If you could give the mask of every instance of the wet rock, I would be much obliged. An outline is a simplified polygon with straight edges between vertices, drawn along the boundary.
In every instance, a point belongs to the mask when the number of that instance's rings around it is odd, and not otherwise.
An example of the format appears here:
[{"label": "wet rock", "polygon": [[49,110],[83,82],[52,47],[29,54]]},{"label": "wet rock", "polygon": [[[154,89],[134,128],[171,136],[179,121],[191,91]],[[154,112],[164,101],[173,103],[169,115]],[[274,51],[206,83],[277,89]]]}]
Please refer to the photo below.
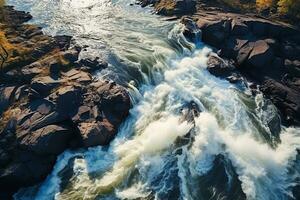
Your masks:
[{"label": "wet rock", "polygon": [[207,64],[207,68],[210,73],[216,76],[221,77],[226,77],[230,75],[235,69],[235,67],[227,61],[221,58],[216,55],[210,55]]},{"label": "wet rock", "polygon": [[93,86],[98,89],[96,90],[101,100],[100,103],[100,107],[108,121],[115,125],[119,125],[125,118],[129,114],[129,110],[131,105],[130,103],[130,99],[128,93],[119,85],[113,82],[103,82],[105,83],[98,82],[93,85]]},{"label": "wet rock", "polygon": [[[298,104],[296,100],[297,85],[294,79],[299,77],[299,69],[298,62],[300,59],[300,45],[298,42],[299,34],[299,30],[281,23],[273,22],[259,17],[243,15],[232,13],[228,13],[217,11],[204,11],[199,14],[197,24],[202,31],[203,35],[202,40],[206,43],[214,47],[218,50],[220,56],[235,61],[235,65],[242,75],[254,81],[258,84],[262,84],[262,92],[271,99],[280,111],[283,118],[288,119],[295,122],[300,120],[299,115],[295,114],[298,112]],[[218,76],[226,72],[218,69],[227,69],[214,63],[212,64],[218,67],[207,67],[214,74]],[[226,76],[229,81],[236,82],[238,79]],[[269,81],[271,79],[274,81]]]},{"label": "wet rock", "polygon": [[0,169],[0,185],[1,187],[0,192],[2,195],[6,194],[10,200],[12,194],[19,188],[29,186],[38,182],[46,178],[47,174],[51,172],[53,164],[55,163],[55,157],[49,156],[36,156],[28,152],[21,152],[21,151],[17,154],[22,155],[8,165],[4,170]]},{"label": "wet rock", "polygon": [[194,122],[195,118],[199,117],[199,116],[201,112],[201,111],[198,105],[193,101],[190,102],[183,106],[182,110],[181,108],[182,117],[182,121]]},{"label": "wet rock", "polygon": [[226,77],[226,81],[227,80],[231,83],[235,84],[239,82],[243,82],[241,81],[243,80],[241,76],[236,73],[232,73],[230,76]]},{"label": "wet rock", "polygon": [[276,81],[274,80],[269,79],[264,82],[261,87],[261,91],[266,95],[266,97],[271,99],[274,104],[278,107],[286,123],[291,124],[299,124],[300,114],[300,92],[291,88],[284,84]]},{"label": "wet rock", "polygon": [[97,59],[91,60],[93,59],[84,59],[80,60],[81,68],[82,70],[92,73],[98,70],[104,69],[108,67],[108,64],[107,63],[96,58]]},{"label": "wet rock", "polygon": [[202,37],[201,32],[201,31],[197,26],[197,25],[192,19],[185,17],[181,19],[181,23],[185,25],[185,28],[183,32],[184,36],[191,41],[196,43],[196,42],[200,41],[201,37]]},{"label": "wet rock", "polygon": [[[1,81],[5,84],[0,86],[0,199],[4,196],[8,198],[20,188],[34,185],[43,180],[53,168],[57,155],[69,148],[88,147],[98,145],[107,145],[115,136],[120,125],[129,114],[130,104],[130,98],[125,88],[112,82],[93,80],[91,73],[106,67],[107,63],[99,59],[78,61],[78,58],[81,48],[76,47],[69,50],[71,37],[65,36],[54,37],[43,35],[40,28],[27,24],[23,24],[21,19],[15,27],[3,24],[2,29],[7,40],[14,49],[7,49],[12,55],[5,64],[5,70],[0,75]],[[9,7],[5,10],[11,18],[23,16],[25,21],[26,13],[22,12],[15,12]],[[1,114],[5,109],[5,114]]]},{"label": "wet rock", "polygon": [[[213,196],[216,191],[218,194],[222,194],[222,198],[227,199],[237,199],[242,200],[246,199],[246,196],[242,189],[241,182],[239,179],[237,174],[230,160],[224,156],[222,155],[217,155],[213,163],[213,167],[204,175],[200,178],[199,188],[201,192],[204,196],[209,197]],[[214,187],[214,190],[209,189]]]}]

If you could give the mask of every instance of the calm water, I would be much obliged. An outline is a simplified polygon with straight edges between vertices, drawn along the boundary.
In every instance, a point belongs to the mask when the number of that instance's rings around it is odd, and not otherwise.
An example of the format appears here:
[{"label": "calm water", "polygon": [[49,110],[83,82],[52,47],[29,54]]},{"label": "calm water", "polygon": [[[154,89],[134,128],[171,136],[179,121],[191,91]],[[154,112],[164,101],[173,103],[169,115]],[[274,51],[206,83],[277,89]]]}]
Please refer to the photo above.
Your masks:
[{"label": "calm water", "polygon": [[[89,46],[82,52],[81,57],[100,57],[109,61],[109,68],[94,75],[100,79],[110,78],[127,87],[130,93],[133,104],[130,115],[120,129],[117,137],[109,147],[98,147],[73,152],[67,151],[60,155],[52,172],[44,182],[34,187],[22,189],[15,195],[15,199],[103,199],[107,200],[120,199],[185,199],[189,200],[228,199],[250,199],[273,200],[292,199],[291,190],[299,178],[300,164],[296,157],[300,144],[300,129],[281,127],[280,138],[276,138],[269,124],[280,123],[276,109],[260,95],[252,97],[246,86],[241,85],[237,86],[210,75],[206,69],[206,63],[211,50],[200,42],[195,43],[187,42],[182,33],[183,26],[176,21],[168,21],[163,18],[151,14],[151,10],[129,5],[133,1],[119,0],[8,0],[10,4],[22,10],[30,11],[34,18],[32,22],[42,26],[47,34],[66,34],[74,36],[74,45]],[[182,120],[182,113],[186,111],[186,105],[193,101],[202,111],[199,117],[195,117],[194,123]]]}]

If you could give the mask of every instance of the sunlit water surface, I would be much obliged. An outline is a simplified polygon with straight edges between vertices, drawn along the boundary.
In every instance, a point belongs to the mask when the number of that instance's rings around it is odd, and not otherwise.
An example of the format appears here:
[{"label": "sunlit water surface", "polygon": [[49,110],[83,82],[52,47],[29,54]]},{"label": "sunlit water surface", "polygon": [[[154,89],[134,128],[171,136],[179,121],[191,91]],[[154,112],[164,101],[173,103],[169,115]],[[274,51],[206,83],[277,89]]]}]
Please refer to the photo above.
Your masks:
[{"label": "sunlit water surface", "polygon": [[[199,42],[192,43],[186,40],[182,33],[183,26],[176,21],[169,21],[164,18],[151,14],[151,10],[129,5],[135,1],[118,0],[9,0],[8,3],[22,10],[30,11],[34,18],[30,23],[35,23],[43,27],[46,33],[52,35],[65,34],[74,36],[74,45],[86,46],[86,50],[81,53],[82,57],[100,57],[109,61],[109,68],[94,75],[100,79],[110,78],[128,88],[133,104],[130,115],[120,128],[118,135],[109,147],[97,147],[86,150],[67,151],[60,155],[52,172],[44,182],[34,187],[23,189],[14,195],[15,199],[68,199],[72,200],[77,199],[171,199],[203,200],[214,199],[250,199],[273,200],[292,199],[292,189],[299,180],[299,157],[297,160],[297,151],[300,147],[300,129],[281,127],[280,138],[276,137],[275,128],[280,121],[275,108],[259,94],[253,98],[245,85],[235,85],[210,75],[206,69],[206,63],[211,49]],[[194,102],[203,112],[192,122],[183,121],[183,111],[190,102]]]}]

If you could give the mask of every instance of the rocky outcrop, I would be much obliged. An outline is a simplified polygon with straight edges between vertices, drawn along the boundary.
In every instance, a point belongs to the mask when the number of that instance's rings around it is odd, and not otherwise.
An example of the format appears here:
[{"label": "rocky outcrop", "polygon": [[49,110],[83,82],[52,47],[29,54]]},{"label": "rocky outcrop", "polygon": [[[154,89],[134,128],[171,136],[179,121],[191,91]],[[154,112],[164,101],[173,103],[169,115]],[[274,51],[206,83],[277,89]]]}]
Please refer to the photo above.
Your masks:
[{"label": "rocky outcrop", "polygon": [[[283,121],[288,125],[299,124],[300,120],[299,115],[299,103],[297,99],[300,99],[298,80],[299,82],[300,40],[300,32],[296,29],[285,24],[270,21],[259,17],[214,11],[207,12],[203,11],[194,18],[198,26],[202,31],[202,41],[214,47],[219,56],[227,60],[231,61],[235,68],[245,77],[261,85],[261,90],[278,108],[281,113]],[[213,56],[208,63],[208,69],[212,74],[223,77],[228,77],[232,70],[232,66],[223,64],[228,61],[218,62]]]},{"label": "rocky outcrop", "polygon": [[139,0],[142,7],[143,6],[144,7],[148,5],[151,5],[155,7],[155,10],[158,14],[163,15],[170,16],[175,15],[179,15],[190,14],[196,11],[196,1],[194,0]]},{"label": "rocky outcrop", "polygon": [[71,38],[67,36],[51,37],[43,34],[40,28],[30,25],[22,24],[32,17],[27,13],[15,11],[12,7],[5,7],[4,12],[8,17],[0,19],[1,44],[9,54],[0,73],[0,195],[0,199],[7,199],[20,188],[33,185],[41,181],[50,173],[58,155],[69,148],[91,147],[98,145],[107,145],[115,136],[120,125],[128,115],[130,107],[130,99],[126,89],[112,81],[98,81],[93,79],[92,73],[97,70],[101,70],[108,64],[98,58],[92,59],[77,60],[81,49],[78,47],[70,48]]}]

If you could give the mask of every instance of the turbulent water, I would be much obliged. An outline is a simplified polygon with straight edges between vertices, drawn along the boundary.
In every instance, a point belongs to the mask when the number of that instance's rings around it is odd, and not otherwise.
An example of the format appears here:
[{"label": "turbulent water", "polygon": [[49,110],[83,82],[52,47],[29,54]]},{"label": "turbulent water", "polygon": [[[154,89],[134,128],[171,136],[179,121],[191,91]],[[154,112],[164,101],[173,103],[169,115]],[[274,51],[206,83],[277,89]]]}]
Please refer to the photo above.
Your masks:
[{"label": "turbulent water", "polygon": [[[109,68],[94,75],[100,79],[110,78],[127,87],[133,103],[130,115],[120,128],[116,138],[109,147],[97,147],[86,150],[67,151],[60,155],[52,172],[44,182],[31,188],[25,188],[15,194],[14,199],[103,199],[107,200],[120,199],[159,199],[163,200],[184,199],[190,200],[227,199],[243,199],[280,200],[293,198],[292,188],[299,182],[300,162],[296,152],[300,147],[300,130],[296,128],[281,127],[280,135],[277,130],[280,122],[276,109],[259,94],[255,97],[251,96],[245,84],[235,85],[210,75],[206,69],[206,63],[211,49],[198,41],[188,42],[182,33],[183,26],[176,21],[172,22],[151,14],[150,10],[141,9],[137,6],[130,6],[131,1],[121,0],[8,0],[10,4],[22,10],[30,11],[34,18],[33,22],[43,27],[47,34],[66,34],[74,36],[74,45],[88,46],[81,56],[101,57],[109,61]],[[195,115],[193,120],[183,120],[191,104],[201,110],[200,116]]]}]

